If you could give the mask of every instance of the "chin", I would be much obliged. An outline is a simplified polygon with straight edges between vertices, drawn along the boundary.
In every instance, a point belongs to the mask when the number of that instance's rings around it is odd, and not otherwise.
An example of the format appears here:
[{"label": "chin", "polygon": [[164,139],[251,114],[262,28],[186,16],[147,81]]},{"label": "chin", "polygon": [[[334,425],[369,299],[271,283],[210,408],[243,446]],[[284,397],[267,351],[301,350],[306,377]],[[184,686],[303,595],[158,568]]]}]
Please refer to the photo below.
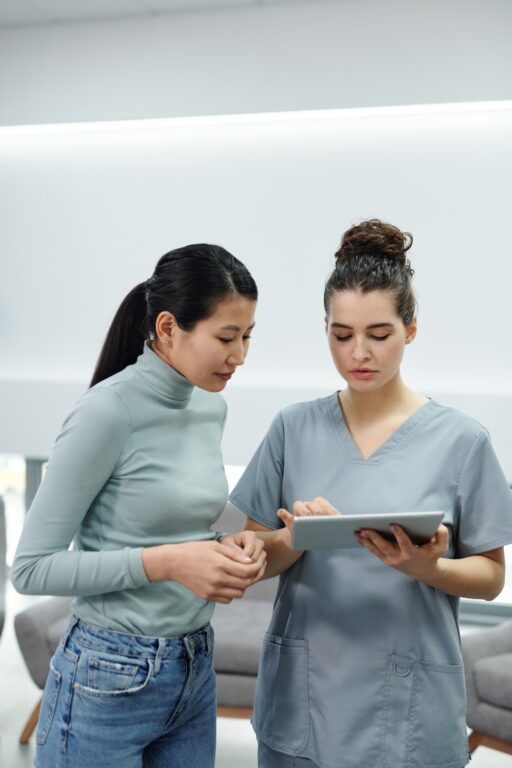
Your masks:
[{"label": "chin", "polygon": [[352,390],[360,393],[364,393],[373,392],[381,388],[382,384],[374,382],[366,381],[354,381],[350,382],[349,386]]},{"label": "chin", "polygon": [[201,389],[212,393],[219,392],[223,391],[226,387],[227,383],[220,380],[219,381],[209,382],[202,385],[199,385]]}]

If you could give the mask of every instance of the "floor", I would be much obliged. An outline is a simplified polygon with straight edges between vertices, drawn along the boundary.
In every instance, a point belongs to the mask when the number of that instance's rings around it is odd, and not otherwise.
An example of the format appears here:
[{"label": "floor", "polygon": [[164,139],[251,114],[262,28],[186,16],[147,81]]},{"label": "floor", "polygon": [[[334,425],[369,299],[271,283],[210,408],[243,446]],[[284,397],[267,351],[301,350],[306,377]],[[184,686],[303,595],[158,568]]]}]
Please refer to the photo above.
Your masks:
[{"label": "floor", "polygon": [[[0,678],[1,684],[0,707],[0,768],[29,768],[32,764],[34,750],[33,739],[29,745],[23,746],[19,745],[18,738],[25,720],[41,694],[29,677],[18,649],[12,625],[12,617],[35,599],[19,596],[10,588],[7,595],[7,619],[0,645]],[[256,743],[249,721],[220,718],[218,722],[218,746],[216,768],[256,768]],[[471,768],[512,768],[512,756],[508,756],[485,749],[478,749],[471,762]]]}]

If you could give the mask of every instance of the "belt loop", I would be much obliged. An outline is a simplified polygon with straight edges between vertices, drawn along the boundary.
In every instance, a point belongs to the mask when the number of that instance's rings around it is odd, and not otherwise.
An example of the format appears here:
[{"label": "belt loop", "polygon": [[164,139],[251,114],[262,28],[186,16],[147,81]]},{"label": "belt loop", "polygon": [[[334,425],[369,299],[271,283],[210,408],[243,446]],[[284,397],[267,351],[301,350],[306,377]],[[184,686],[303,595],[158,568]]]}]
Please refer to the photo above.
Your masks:
[{"label": "belt loop", "polygon": [[79,620],[75,615],[72,615],[69,620],[67,625],[61,637],[59,646],[62,652],[65,650],[68,640],[76,625],[78,624]]},{"label": "belt loop", "polygon": [[155,656],[154,671],[155,677],[159,673],[162,659],[166,644],[165,638],[158,638],[158,647],[157,652]]}]

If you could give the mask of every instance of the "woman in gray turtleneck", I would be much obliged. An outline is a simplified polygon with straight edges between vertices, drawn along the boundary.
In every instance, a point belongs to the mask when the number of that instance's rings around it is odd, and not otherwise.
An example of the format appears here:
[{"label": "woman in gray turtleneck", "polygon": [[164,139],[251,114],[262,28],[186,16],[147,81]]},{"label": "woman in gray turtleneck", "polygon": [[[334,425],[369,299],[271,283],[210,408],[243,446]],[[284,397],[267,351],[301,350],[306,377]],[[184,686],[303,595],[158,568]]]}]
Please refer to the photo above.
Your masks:
[{"label": "woman in gray turtleneck", "polygon": [[210,531],[226,504],[227,488],[220,445],[227,405],[218,395],[247,355],[257,298],[256,284],[243,264],[219,246],[195,245],[171,251],[160,259],[151,278],[133,289],[121,304],[107,336],[91,385],[65,422],[52,453],[44,479],[27,518],[13,568],[13,585],[24,594],[74,595],[73,615],[51,664],[38,727],[35,765],[39,768],[83,765],[158,768],[162,766],[207,768],[215,763],[215,680],[212,662],[212,635],[209,622],[215,602],[229,603],[262,575],[266,563],[262,545],[251,531],[223,537]]}]

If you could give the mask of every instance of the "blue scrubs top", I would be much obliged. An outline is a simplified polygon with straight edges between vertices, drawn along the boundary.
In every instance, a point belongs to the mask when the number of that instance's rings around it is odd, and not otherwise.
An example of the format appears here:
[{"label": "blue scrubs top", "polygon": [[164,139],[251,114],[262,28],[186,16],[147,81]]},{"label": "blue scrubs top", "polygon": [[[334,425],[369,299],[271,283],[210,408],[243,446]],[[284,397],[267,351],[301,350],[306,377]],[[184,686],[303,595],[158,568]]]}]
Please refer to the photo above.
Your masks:
[{"label": "blue scrubs top", "polygon": [[[253,722],[257,736],[271,748],[292,755],[308,758],[323,768],[461,768],[469,761],[465,722],[465,694],[458,625],[458,599],[415,580],[386,565],[363,548],[346,550],[313,550],[305,553],[280,579],[273,616],[262,648]],[[232,494],[231,502],[254,521],[274,530],[282,525],[275,512],[280,506],[291,510],[294,501],[323,496],[345,514],[443,510],[450,537],[449,558],[460,558],[497,548],[512,542],[512,494],[484,428],[468,416],[430,400],[418,410],[366,461],[349,433],[335,393],[325,398],[292,406],[279,413]]]}]

